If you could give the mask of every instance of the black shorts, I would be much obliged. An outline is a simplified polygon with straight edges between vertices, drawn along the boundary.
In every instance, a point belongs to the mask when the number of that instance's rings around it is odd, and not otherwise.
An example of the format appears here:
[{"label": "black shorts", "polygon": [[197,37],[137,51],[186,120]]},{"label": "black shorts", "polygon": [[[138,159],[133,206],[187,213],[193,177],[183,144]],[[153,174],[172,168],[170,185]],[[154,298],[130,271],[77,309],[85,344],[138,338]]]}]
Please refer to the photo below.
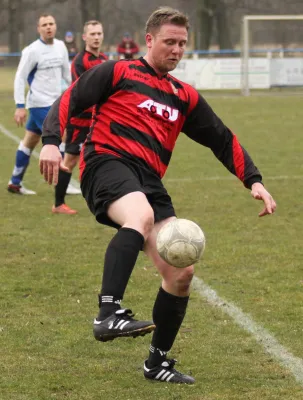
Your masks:
[{"label": "black shorts", "polygon": [[117,224],[110,219],[107,214],[107,210],[110,204],[114,201],[129,193],[138,191],[144,193],[154,212],[154,221],[158,222],[169,217],[175,216],[175,211],[171,199],[163,185],[162,181],[157,175],[146,169],[141,168],[137,165],[130,163],[126,160],[115,157],[108,158],[106,155],[103,161],[101,155],[98,165],[93,167],[87,167],[82,176],[81,185],[81,190],[90,210],[95,216],[96,219],[99,223],[120,229],[120,225]]},{"label": "black shorts", "polygon": [[66,143],[65,152],[69,154],[76,155],[80,155],[81,150],[82,146],[85,141],[91,127],[87,126],[79,126],[71,124],[67,127],[66,132]]}]

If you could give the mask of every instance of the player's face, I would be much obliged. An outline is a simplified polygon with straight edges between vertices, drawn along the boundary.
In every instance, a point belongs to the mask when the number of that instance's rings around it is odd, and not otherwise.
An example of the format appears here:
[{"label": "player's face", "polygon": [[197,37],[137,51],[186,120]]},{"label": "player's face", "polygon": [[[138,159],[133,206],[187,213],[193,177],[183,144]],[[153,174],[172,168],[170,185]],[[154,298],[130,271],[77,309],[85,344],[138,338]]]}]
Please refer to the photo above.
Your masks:
[{"label": "player's face", "polygon": [[185,49],[188,36],[187,29],[184,27],[172,24],[163,24],[160,29],[154,34],[146,33],[146,42],[148,49],[148,60],[153,68],[158,72],[164,74],[175,69],[178,63],[182,59]]},{"label": "player's face", "polygon": [[83,35],[83,40],[85,41],[86,45],[86,50],[91,51],[93,51],[100,50],[103,40],[104,37],[102,25],[97,24],[99,25],[89,25],[86,27],[86,31]]},{"label": "player's face", "polygon": [[52,43],[54,38],[56,34],[56,30],[57,30],[55,19],[51,16],[46,16],[48,17],[42,17],[39,19],[38,28],[37,27],[38,33],[39,33],[42,40],[47,43]]}]

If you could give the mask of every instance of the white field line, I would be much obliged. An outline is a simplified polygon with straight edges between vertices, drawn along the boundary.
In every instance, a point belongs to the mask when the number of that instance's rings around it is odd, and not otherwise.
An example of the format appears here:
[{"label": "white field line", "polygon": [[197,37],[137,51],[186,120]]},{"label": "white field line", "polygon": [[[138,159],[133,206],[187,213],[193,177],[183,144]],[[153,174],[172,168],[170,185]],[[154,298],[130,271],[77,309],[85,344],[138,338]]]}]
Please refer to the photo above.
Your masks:
[{"label": "white field line", "polygon": [[[208,176],[197,178],[186,177],[182,178],[168,178],[164,181],[168,183],[189,182],[212,181],[233,180],[237,180],[236,176],[231,175],[229,176],[218,176],[206,177]],[[289,175],[291,176],[285,175],[276,176],[265,176],[265,180],[303,180],[303,175]]]},{"label": "white field line", "polygon": [[[18,144],[19,144],[21,139],[19,137],[15,135],[7,129],[1,124],[0,125],[0,132]],[[71,182],[75,187],[79,188],[79,182],[72,178],[71,177]],[[39,159],[39,154],[38,152],[34,150],[32,153],[32,157],[33,156],[37,159]]]},{"label": "white field line", "polygon": [[[237,179],[235,176],[232,175],[228,176],[217,176],[209,177],[193,178],[189,177],[179,178],[171,178],[165,179],[165,182],[171,183],[186,182],[212,181],[229,180],[233,180]],[[298,180],[303,179],[303,175],[290,175],[292,176],[284,175],[278,176],[265,176],[266,180]],[[14,141],[19,144],[21,139],[17,136],[12,133],[8,130],[0,123],[0,131],[5,135]],[[32,155],[38,159],[40,154],[33,150]],[[79,187],[79,183],[72,178],[72,182],[75,186]]]},{"label": "white field line", "polygon": [[278,361],[277,362],[291,373],[299,384],[303,385],[303,360],[293,355],[285,348],[265,329],[252,320],[250,316],[246,314],[239,308],[233,304],[226,301],[218,296],[216,292],[204,283],[202,279],[194,277],[193,284],[193,288],[212,306],[217,307],[230,316],[239,326],[252,335],[255,340],[263,347],[265,351]]}]

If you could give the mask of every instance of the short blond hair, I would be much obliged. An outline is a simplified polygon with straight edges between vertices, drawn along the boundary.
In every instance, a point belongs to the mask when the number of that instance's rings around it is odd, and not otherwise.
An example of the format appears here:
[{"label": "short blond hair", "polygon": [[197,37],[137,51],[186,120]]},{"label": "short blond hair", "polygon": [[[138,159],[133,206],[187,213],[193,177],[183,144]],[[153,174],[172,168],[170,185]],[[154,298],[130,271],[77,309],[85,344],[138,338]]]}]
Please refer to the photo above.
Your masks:
[{"label": "short blond hair", "polygon": [[162,25],[169,23],[174,24],[180,26],[184,26],[188,31],[190,27],[189,20],[188,16],[176,9],[168,7],[160,7],[151,14],[146,23],[145,32],[148,33],[154,33],[160,29]]},{"label": "short blond hair", "polygon": [[101,25],[102,28],[102,23],[100,21],[96,20],[90,20],[86,22],[85,23],[83,27],[83,33],[86,33],[87,29],[87,26],[91,25],[95,26],[97,25]]}]

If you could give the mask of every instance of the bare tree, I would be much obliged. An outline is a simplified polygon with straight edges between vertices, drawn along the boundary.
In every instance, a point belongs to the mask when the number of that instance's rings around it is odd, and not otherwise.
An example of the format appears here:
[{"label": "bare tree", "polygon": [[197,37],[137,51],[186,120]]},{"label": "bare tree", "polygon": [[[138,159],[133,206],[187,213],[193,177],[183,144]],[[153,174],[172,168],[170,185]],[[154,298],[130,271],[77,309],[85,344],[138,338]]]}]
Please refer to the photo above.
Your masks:
[{"label": "bare tree", "polygon": [[80,7],[82,19],[82,24],[89,20],[100,20],[100,0],[80,0]]},{"label": "bare tree", "polygon": [[218,37],[218,44],[220,49],[223,50],[228,49],[232,49],[233,47],[231,39],[230,26],[230,24],[228,20],[226,4],[225,4],[224,0],[217,0],[216,2],[215,9],[214,13],[217,27]]},{"label": "bare tree", "polygon": [[19,41],[20,17],[21,1],[23,0],[10,0],[8,3],[8,12],[9,42],[9,46],[10,52],[18,52],[19,50]]},{"label": "bare tree", "polygon": [[[208,50],[211,45],[217,44],[221,49],[229,49],[240,42],[240,29],[242,16],[246,14],[303,14],[303,0],[264,0],[260,1],[252,0],[125,0],[0,0],[0,45],[9,45],[10,51],[20,51],[20,38],[24,32],[24,46],[37,37],[35,28],[37,16],[46,11],[52,13],[57,20],[58,28],[58,37],[63,38],[65,31],[72,30],[80,36],[84,22],[89,19],[99,19],[103,23],[105,35],[105,45],[112,48],[120,39],[124,32],[129,31],[142,45],[144,42],[144,28],[145,22],[150,13],[158,7],[164,5],[171,6],[185,12],[190,16],[191,26],[191,32],[195,32],[195,48]],[[303,23],[283,22],[283,29],[273,23],[269,22],[254,26],[251,39],[256,43],[276,43],[287,44],[296,39],[296,43],[302,42]]]},{"label": "bare tree", "polygon": [[[36,1],[32,0],[8,0],[7,7],[7,15],[8,15],[6,27],[8,31],[8,38],[9,36],[8,44],[10,52],[19,52],[22,44],[21,38],[25,29],[24,22],[26,19],[26,12],[31,10],[35,10],[37,6]],[[45,0],[40,2],[41,14],[50,4],[57,3],[63,3],[67,0]]]},{"label": "bare tree", "polygon": [[197,38],[196,42],[196,47],[201,50],[208,50],[210,46],[211,42],[212,35],[213,29],[213,22],[214,12],[211,4],[212,0],[203,0],[200,2],[198,1],[200,4],[197,15],[198,17],[198,22],[196,30]]},{"label": "bare tree", "polygon": [[230,26],[228,22],[227,12],[226,7],[224,0],[196,0],[199,5],[197,16],[198,15],[197,33],[198,37],[197,44],[198,48],[204,50],[208,50],[210,46],[211,42],[213,38],[214,26],[218,34],[217,41],[220,49],[232,49],[232,45],[230,33]]}]

